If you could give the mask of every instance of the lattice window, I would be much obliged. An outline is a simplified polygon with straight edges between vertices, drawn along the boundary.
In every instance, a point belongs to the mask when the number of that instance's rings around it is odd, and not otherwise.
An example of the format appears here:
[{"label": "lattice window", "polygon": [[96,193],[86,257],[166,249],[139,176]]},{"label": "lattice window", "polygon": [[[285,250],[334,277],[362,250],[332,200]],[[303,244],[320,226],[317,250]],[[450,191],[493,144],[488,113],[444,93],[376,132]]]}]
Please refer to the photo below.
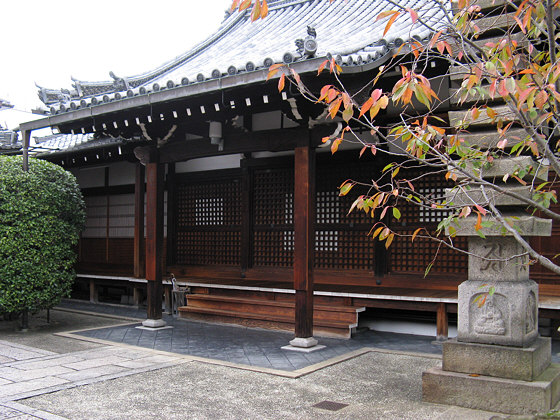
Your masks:
[{"label": "lattice window", "polygon": [[[468,261],[466,254],[452,250],[445,246],[439,246],[437,242],[427,239],[418,238],[412,243],[409,237],[396,237],[389,250],[389,271],[394,272],[414,272],[423,273],[437,254],[437,258],[430,272],[437,273],[466,273]],[[424,208],[408,202],[399,202],[399,206],[402,216],[399,222],[393,220],[391,228],[399,234],[412,235],[416,227],[424,227],[433,234],[440,220],[448,214],[446,211]],[[439,174],[430,174],[418,177],[423,172],[419,169],[401,171],[400,176],[408,179],[415,178],[413,183],[418,193],[439,201],[443,197],[445,188],[451,185]],[[453,239],[456,246],[462,249],[468,248],[466,238],[458,237]]]},{"label": "lattice window", "polygon": [[197,265],[240,265],[241,231],[242,218],[240,181],[238,177],[197,183],[181,183],[177,185],[176,204],[177,223],[176,227],[177,249],[176,260],[178,264]]},{"label": "lattice window", "polygon": [[[425,207],[421,207],[418,211],[418,221],[422,223],[439,223],[441,220],[449,215],[449,211],[442,210],[438,209],[433,209]],[[417,188],[417,191],[420,196],[424,196],[427,200],[437,202],[442,202],[445,194],[445,185],[435,185],[437,186],[421,187]]]},{"label": "lattice window", "polygon": [[224,221],[224,202],[223,197],[217,197],[213,198],[200,198],[195,200],[195,224],[200,226],[211,225],[223,225]]},{"label": "lattice window", "polygon": [[293,169],[289,167],[280,168],[258,169],[254,171],[254,213],[253,228],[254,232],[253,251],[253,266],[272,266],[291,267],[293,263],[294,244],[293,221]]},{"label": "lattice window", "polygon": [[[438,253],[430,273],[466,273],[468,265],[468,258],[466,254],[455,251],[443,245],[438,251],[438,243],[433,240],[418,238],[412,243],[409,237],[397,237],[393,242],[390,249],[390,272],[412,272],[423,273]],[[464,237],[455,237],[454,243],[458,248],[467,249],[467,239]],[[400,231],[404,234],[412,235],[413,230]]]},{"label": "lattice window", "polygon": [[107,196],[92,196],[90,197],[85,197],[84,199],[86,206],[86,219],[85,228],[82,234],[82,238],[105,238],[107,229]]}]

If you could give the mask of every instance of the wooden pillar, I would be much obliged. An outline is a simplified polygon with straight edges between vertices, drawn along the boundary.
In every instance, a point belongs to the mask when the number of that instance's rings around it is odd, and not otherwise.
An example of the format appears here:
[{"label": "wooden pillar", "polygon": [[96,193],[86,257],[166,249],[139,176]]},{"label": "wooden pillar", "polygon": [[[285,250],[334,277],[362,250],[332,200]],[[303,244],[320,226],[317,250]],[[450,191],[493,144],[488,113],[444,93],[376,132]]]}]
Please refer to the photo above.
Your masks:
[{"label": "wooden pillar", "polygon": [[90,298],[90,302],[93,303],[98,303],[98,288],[94,279],[90,279],[89,282]]},{"label": "wooden pillar", "polygon": [[145,190],[145,170],[144,165],[137,163],[135,181],[135,203],[134,226],[134,276],[137,278],[143,278],[145,275],[145,250],[144,227],[144,212]]},{"label": "wooden pillar", "polygon": [[146,269],[147,291],[147,321],[159,320],[161,322],[144,322],[145,326],[154,327],[166,325],[162,320],[162,267],[161,263],[163,246],[163,166],[157,162],[151,162],[146,165],[147,175],[146,202]]},{"label": "wooden pillar", "polygon": [[314,240],[315,200],[315,154],[312,148],[308,144],[295,147],[294,208],[294,288],[296,293],[295,312],[295,338],[308,338],[313,336],[313,274]]},{"label": "wooden pillar", "polygon": [[446,341],[448,338],[448,317],[447,308],[445,303],[438,303],[437,310],[437,316],[436,320],[437,330],[437,341]]},{"label": "wooden pillar", "polygon": [[167,246],[166,267],[176,263],[177,248],[176,225],[176,214],[175,171],[175,163],[168,163],[166,188],[167,190],[167,236],[166,240]]},{"label": "wooden pillar", "polygon": [[242,193],[241,197],[242,205],[242,221],[241,244],[241,277],[244,278],[247,270],[252,264],[252,244],[253,240],[252,219],[252,189],[253,189],[251,172],[250,168],[246,165],[246,161],[242,161]]}]

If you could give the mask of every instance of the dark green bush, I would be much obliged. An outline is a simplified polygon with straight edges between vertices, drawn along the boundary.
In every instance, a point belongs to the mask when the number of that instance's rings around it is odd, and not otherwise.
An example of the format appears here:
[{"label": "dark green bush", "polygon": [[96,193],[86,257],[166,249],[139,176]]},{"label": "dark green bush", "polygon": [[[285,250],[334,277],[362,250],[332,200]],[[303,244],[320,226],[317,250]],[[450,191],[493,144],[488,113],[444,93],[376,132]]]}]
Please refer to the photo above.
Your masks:
[{"label": "dark green bush", "polygon": [[0,313],[15,313],[27,310],[32,312],[52,307],[59,303],[61,298],[69,295],[75,276],[73,268],[76,258],[76,245],[85,221],[85,207],[81,193],[74,177],[59,166],[37,159],[29,159],[29,172],[22,171],[22,158],[18,156],[12,157],[0,156]]}]

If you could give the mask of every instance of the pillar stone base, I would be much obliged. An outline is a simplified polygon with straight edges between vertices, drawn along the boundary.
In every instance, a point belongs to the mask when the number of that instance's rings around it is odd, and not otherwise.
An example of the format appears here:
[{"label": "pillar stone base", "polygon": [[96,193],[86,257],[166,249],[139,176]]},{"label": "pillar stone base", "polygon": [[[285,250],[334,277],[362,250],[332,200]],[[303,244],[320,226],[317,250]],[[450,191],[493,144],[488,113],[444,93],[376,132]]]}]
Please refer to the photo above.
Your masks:
[{"label": "pillar stone base", "polygon": [[432,368],[424,372],[422,376],[423,394],[423,402],[453,405],[475,409],[512,414],[529,414],[546,412],[554,408],[560,399],[560,365],[552,364],[535,380],[530,382],[518,380],[446,371],[439,368]]},{"label": "pillar stone base", "polygon": [[143,327],[154,328],[161,328],[166,326],[168,324],[162,319],[147,319],[142,322]]},{"label": "pillar stone base", "polygon": [[327,346],[322,345],[318,345],[318,341],[313,337],[308,337],[304,338],[300,337],[297,337],[290,341],[290,345],[280,347],[284,350],[296,351],[308,353],[315,351],[320,350]]}]

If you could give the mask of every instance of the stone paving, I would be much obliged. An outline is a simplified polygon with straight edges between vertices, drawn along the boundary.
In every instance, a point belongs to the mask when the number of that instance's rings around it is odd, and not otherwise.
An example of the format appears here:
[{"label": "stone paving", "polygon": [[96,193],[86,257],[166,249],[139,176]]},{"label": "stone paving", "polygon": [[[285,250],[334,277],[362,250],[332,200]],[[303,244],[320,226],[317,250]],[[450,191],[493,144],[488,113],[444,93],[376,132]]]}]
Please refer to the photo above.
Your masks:
[{"label": "stone paving", "polygon": [[172,366],[187,362],[184,358],[163,355],[150,350],[105,346],[84,351],[60,354],[0,340],[0,419],[44,418],[49,419],[59,418],[13,402],[26,398],[71,388]]}]

